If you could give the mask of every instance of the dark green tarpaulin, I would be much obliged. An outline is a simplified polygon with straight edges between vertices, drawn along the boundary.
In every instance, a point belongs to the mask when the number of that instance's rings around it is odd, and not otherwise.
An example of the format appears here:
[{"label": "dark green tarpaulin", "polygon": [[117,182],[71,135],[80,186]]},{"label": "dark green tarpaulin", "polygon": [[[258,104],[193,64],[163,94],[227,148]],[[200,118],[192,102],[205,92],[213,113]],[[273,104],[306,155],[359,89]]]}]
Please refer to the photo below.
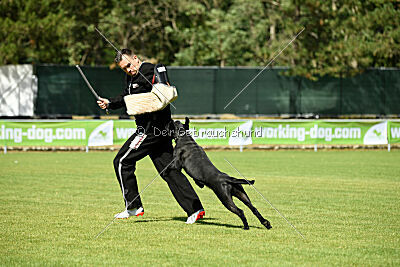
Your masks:
[{"label": "dark green tarpaulin", "polygon": [[[239,96],[238,94],[263,68],[215,67],[168,67],[170,81],[177,87],[179,96],[177,101],[173,103],[176,108],[171,109],[174,114],[217,114],[230,113],[242,115],[254,115],[258,114],[278,116],[284,114],[298,115],[315,114],[329,116],[373,114],[377,115],[400,114],[400,69],[371,69],[359,75],[349,78],[320,77],[316,82],[300,77],[291,77],[283,74],[288,69],[280,68],[270,68],[261,73]],[[36,115],[44,116],[93,115],[103,115],[104,111],[99,109],[92,95],[75,67],[65,66],[37,65],[36,72],[38,79],[38,95],[35,107]],[[100,96],[111,97],[118,95],[124,87],[125,75],[120,69],[111,70],[107,67],[81,67],[88,79]],[[112,114],[124,114],[124,110],[112,111]]]}]

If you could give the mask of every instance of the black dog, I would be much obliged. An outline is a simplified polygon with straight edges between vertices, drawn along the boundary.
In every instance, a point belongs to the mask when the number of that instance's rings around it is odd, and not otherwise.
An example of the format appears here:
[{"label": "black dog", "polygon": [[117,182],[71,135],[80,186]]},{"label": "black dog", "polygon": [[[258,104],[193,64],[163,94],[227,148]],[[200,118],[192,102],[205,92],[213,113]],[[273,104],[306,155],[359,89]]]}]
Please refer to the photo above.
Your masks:
[{"label": "black dog", "polygon": [[175,140],[176,145],[173,153],[175,161],[173,165],[179,170],[184,169],[188,175],[192,177],[197,185],[202,188],[206,185],[208,187],[213,190],[224,206],[229,210],[239,216],[243,223],[245,230],[249,229],[248,223],[243,211],[236,206],[231,198],[234,196],[244,203],[254,214],[264,226],[268,229],[272,228],[270,222],[262,217],[262,216],[252,204],[248,196],[244,190],[241,184],[253,184],[254,180],[248,181],[244,179],[236,179],[218,170],[209,159],[204,151],[187,132],[189,128],[189,119],[186,117],[184,126],[180,121],[172,121],[168,124],[167,129]]}]

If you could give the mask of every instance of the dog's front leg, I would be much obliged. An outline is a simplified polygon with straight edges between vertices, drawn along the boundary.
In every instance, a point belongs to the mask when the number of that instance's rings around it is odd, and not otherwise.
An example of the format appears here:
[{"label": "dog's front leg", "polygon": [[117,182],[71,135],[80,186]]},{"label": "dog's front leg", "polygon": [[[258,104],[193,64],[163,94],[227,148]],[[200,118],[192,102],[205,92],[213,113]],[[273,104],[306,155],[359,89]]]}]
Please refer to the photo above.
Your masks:
[{"label": "dog's front leg", "polygon": [[182,154],[178,152],[178,149],[174,149],[173,154],[173,158],[174,162],[172,164],[173,167],[179,171],[181,171],[182,167],[182,163],[180,159],[180,154]]},{"label": "dog's front leg", "polygon": [[179,171],[181,171],[182,167],[182,164],[180,160],[175,158],[175,162],[171,165],[174,165],[174,168],[178,170]]}]

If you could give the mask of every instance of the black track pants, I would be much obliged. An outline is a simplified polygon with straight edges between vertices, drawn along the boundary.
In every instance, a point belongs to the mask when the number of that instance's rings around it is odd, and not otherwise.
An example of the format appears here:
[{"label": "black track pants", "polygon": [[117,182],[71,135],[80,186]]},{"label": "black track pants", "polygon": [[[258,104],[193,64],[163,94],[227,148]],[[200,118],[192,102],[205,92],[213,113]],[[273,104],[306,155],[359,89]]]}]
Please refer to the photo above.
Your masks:
[{"label": "black track pants", "polygon": [[140,146],[136,149],[128,147],[137,134],[135,132],[124,144],[114,159],[114,167],[124,198],[126,208],[130,209],[142,207],[141,198],[137,196],[139,192],[135,172],[137,161],[149,155],[158,172],[163,171],[160,176],[166,181],[173,195],[179,204],[187,214],[188,216],[203,208],[201,203],[195,191],[185,176],[179,171],[173,168],[169,167],[165,170],[164,169],[167,165],[171,163],[173,159],[172,155],[173,151],[172,142],[170,138],[148,135]]}]

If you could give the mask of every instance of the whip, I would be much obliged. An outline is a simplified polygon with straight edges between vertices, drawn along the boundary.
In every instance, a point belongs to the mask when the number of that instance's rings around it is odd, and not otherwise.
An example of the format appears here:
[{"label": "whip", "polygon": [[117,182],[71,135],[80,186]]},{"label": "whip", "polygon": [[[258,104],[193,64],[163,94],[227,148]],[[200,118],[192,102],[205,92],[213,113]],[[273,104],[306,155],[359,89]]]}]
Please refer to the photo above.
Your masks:
[{"label": "whip", "polygon": [[[87,79],[85,75],[82,71],[79,65],[76,65],[76,67],[84,80],[91,91],[93,95],[94,95],[97,100],[102,101],[98,94],[96,92],[93,88],[90,83]],[[109,114],[109,112],[107,108],[104,110],[106,110],[106,114]]]}]

